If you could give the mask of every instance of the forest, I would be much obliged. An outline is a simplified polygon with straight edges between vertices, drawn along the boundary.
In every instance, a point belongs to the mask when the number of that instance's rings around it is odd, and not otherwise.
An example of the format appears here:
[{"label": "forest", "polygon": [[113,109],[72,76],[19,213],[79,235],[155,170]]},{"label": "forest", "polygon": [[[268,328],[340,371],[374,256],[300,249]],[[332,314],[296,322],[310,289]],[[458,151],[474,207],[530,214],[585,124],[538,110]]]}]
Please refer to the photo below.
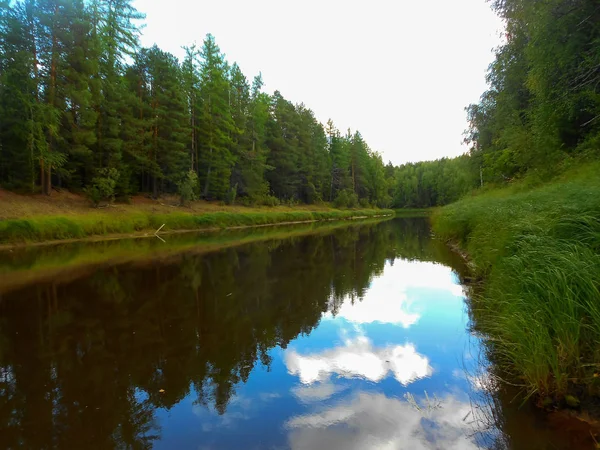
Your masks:
[{"label": "forest", "polygon": [[86,193],[94,202],[145,193],[155,198],[165,193],[178,193],[184,201],[199,198],[256,204],[332,202],[341,207],[376,205],[383,207],[391,205],[390,185],[381,156],[369,147],[358,131],[341,133],[330,120],[324,127],[306,105],[289,102],[276,90],[272,96],[262,91],[263,83],[260,73],[250,82],[236,63],[228,63],[212,35],[207,35],[201,47],[187,46],[183,61],[155,46],[140,49],[139,38],[144,15],[135,9],[131,0],[29,0],[0,3],[0,185],[6,189],[51,194],[54,188]]},{"label": "forest", "polygon": [[[261,73],[249,81],[236,63],[229,64],[212,35],[207,35],[201,47],[187,46],[183,61],[155,46],[141,49],[139,42],[144,17],[129,0],[25,0],[0,4],[0,186],[13,191],[51,193],[54,188],[84,193],[93,201],[126,199],[135,194],[147,194],[154,198],[166,193],[178,193],[183,201],[200,198],[243,204],[262,204],[331,202],[335,207],[427,207],[447,204],[482,186],[508,183],[525,175],[546,180],[574,160],[597,158],[600,137],[600,7],[591,0],[554,0],[542,3],[519,0],[492,0],[491,5],[506,23],[504,43],[497,50],[487,76],[489,87],[478,103],[466,107],[469,126],[464,136],[470,152],[460,157],[392,166],[369,146],[358,131],[339,132],[331,119],[323,125],[305,104],[293,104],[276,90],[272,96],[262,91],[263,83]],[[416,155],[420,149],[403,149],[407,155]]]},{"label": "forest", "polygon": [[551,176],[574,159],[598,159],[600,140],[600,5],[594,0],[553,0],[545,2],[534,2],[522,0],[493,0],[492,6],[506,24],[505,44],[496,50],[495,60],[490,66],[487,77],[489,88],[482,96],[480,102],[469,106],[467,110],[470,127],[466,134],[466,140],[471,146],[472,167],[477,170],[482,169],[484,181],[493,183],[509,181],[529,173],[544,179]]}]

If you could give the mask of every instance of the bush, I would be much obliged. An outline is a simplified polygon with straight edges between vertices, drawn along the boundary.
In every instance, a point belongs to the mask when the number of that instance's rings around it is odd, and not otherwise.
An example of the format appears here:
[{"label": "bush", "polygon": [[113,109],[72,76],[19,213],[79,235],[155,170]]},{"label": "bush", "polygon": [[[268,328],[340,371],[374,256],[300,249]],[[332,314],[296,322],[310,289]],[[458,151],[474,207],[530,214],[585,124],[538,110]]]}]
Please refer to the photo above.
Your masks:
[{"label": "bush", "polygon": [[243,197],[239,197],[241,198],[237,201],[243,206],[247,206],[246,207],[252,206],[255,203],[251,197],[249,196],[245,196]]},{"label": "bush", "polygon": [[305,191],[305,195],[306,203],[308,204],[312,204],[319,199],[317,190],[313,183],[309,182],[306,187]]},{"label": "bush", "polygon": [[118,170],[114,168],[106,168],[98,170],[98,175],[92,179],[92,184],[87,188],[84,191],[95,207],[99,206],[101,201],[114,202],[115,190],[119,176]]},{"label": "bush", "polygon": [[276,197],[271,195],[267,195],[262,198],[261,203],[262,204],[266,206],[273,207],[281,205],[280,204],[280,200]]},{"label": "bush", "polygon": [[336,208],[342,208],[347,207],[348,203],[348,195],[347,191],[344,190],[339,192],[338,193],[333,203]]},{"label": "bush", "polygon": [[196,172],[190,169],[187,173],[179,183],[177,183],[178,192],[180,196],[180,203],[182,206],[198,198],[198,190],[199,186],[198,177]]},{"label": "bush", "polygon": [[339,192],[333,203],[335,207],[340,208],[353,208],[357,207],[359,201],[357,194],[350,190],[344,190]]},{"label": "bush", "polygon": [[231,187],[225,198],[225,203],[228,205],[233,205],[235,202],[237,194],[237,184],[236,182],[235,186]]}]

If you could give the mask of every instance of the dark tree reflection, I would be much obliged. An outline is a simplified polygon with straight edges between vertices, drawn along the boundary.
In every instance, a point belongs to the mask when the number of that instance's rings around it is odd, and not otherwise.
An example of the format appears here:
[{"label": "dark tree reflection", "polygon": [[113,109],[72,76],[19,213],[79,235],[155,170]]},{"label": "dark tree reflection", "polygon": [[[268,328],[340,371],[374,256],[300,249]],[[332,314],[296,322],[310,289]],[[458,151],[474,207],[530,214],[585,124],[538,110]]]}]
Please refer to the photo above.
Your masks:
[{"label": "dark tree reflection", "polygon": [[348,295],[360,302],[373,277],[381,273],[386,262],[398,257],[456,263],[444,246],[431,239],[425,220],[404,220],[367,225],[355,225],[316,235],[248,244],[214,253],[202,255],[187,253],[163,260],[105,268],[75,280],[34,285],[2,297],[0,305],[0,444],[5,448],[147,448],[161,434],[154,417],[155,408],[171,408],[192,392],[198,404],[210,405],[223,414],[238,384],[246,382],[255,364],[270,365],[269,350],[276,346],[284,347],[301,333],[310,333],[326,310],[335,313]]}]

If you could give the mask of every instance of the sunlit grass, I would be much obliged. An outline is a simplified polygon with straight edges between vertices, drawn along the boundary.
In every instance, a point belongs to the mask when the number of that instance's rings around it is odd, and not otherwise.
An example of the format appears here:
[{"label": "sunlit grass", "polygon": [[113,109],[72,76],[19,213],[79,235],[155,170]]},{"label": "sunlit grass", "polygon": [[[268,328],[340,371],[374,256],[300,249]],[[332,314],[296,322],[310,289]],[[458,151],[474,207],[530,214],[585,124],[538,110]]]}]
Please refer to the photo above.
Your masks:
[{"label": "sunlit grass", "polygon": [[456,241],[467,250],[475,265],[476,275],[485,279],[482,290],[472,300],[472,309],[477,328],[489,336],[494,358],[513,374],[514,378],[526,386],[529,392],[562,397],[573,386],[583,386],[591,392],[598,393],[600,366],[600,179],[596,174],[599,168],[597,164],[574,173],[568,173],[555,182],[527,191],[518,186],[490,192],[455,203],[435,212],[433,219],[436,235]]}]

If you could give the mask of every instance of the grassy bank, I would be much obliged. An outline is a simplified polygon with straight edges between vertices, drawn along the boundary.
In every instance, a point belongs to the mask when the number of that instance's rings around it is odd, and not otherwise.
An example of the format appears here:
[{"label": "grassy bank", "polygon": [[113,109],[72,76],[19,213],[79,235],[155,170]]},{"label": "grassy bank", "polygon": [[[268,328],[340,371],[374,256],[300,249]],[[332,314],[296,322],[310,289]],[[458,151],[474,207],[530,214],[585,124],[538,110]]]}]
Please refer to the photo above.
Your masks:
[{"label": "grassy bank", "polygon": [[394,214],[390,210],[338,210],[334,209],[313,211],[305,210],[278,211],[276,207],[271,211],[222,211],[199,213],[176,211],[169,213],[152,213],[133,209],[129,212],[114,214],[91,212],[84,214],[65,216],[36,216],[20,219],[10,219],[0,222],[0,244],[38,242],[68,239],[78,239],[94,236],[105,236],[113,234],[133,234],[141,232],[153,232],[164,225],[161,231],[214,229],[268,225],[283,223],[336,220]]},{"label": "grassy bank", "polygon": [[91,241],[87,240],[53,246],[26,246],[7,251],[0,252],[0,295],[28,284],[50,280],[59,281],[84,274],[102,267],[123,264],[145,264],[159,259],[163,262],[167,260],[181,258],[194,254],[201,254],[250,243],[287,239],[311,235],[321,235],[328,234],[340,229],[368,226],[379,222],[379,219],[350,222],[336,221],[251,229],[204,233],[182,233],[164,237],[162,241],[152,236],[145,239],[123,239]]},{"label": "grassy bank", "polygon": [[458,244],[467,251],[474,264],[476,275],[484,280],[471,302],[476,329],[488,336],[492,356],[517,384],[524,386],[528,393],[577,403],[571,396],[598,395],[600,390],[600,179],[597,175],[600,166],[595,166],[569,173],[549,184],[529,190],[520,185],[465,199],[436,211],[432,218],[435,234]]}]

